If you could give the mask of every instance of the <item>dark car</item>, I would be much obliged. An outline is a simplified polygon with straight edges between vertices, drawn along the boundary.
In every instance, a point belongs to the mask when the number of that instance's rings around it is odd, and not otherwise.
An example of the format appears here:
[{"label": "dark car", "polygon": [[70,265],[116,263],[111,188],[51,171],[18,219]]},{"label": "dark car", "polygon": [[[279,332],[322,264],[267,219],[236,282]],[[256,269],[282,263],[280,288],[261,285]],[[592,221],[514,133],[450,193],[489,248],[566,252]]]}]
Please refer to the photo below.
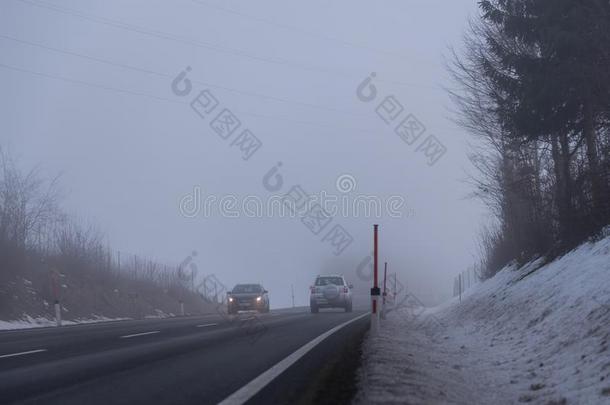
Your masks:
[{"label": "dark car", "polygon": [[235,314],[241,310],[255,310],[259,312],[270,312],[268,291],[264,289],[262,285],[258,284],[237,284],[228,294],[228,298],[227,302],[229,314]]}]

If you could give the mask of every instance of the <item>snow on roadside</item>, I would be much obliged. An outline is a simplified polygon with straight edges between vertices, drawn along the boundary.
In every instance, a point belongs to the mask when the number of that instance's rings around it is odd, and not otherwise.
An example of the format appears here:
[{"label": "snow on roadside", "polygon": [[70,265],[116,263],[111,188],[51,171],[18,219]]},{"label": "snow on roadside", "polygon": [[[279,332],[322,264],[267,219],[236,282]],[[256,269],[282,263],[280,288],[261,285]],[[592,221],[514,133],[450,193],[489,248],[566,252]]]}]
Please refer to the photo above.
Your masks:
[{"label": "snow on roadside", "polygon": [[520,268],[509,266],[490,279],[469,290],[460,303],[455,299],[443,305],[420,312],[411,308],[402,308],[390,313],[378,336],[368,338],[364,345],[363,365],[360,371],[360,391],[355,402],[370,404],[414,403],[419,404],[502,404],[525,403],[558,404],[610,404],[610,249],[610,236],[597,242],[585,244],[564,256],[542,267],[540,259]]},{"label": "snow on roadside", "polygon": [[[22,319],[18,320],[4,321],[0,320],[0,330],[9,330],[24,329],[56,326],[55,320],[46,318],[39,317],[35,318],[25,315]],[[126,320],[131,318],[110,318],[102,316],[94,316],[93,318],[79,319],[73,321],[67,320],[62,320],[62,325],[72,325],[93,323]]]}]

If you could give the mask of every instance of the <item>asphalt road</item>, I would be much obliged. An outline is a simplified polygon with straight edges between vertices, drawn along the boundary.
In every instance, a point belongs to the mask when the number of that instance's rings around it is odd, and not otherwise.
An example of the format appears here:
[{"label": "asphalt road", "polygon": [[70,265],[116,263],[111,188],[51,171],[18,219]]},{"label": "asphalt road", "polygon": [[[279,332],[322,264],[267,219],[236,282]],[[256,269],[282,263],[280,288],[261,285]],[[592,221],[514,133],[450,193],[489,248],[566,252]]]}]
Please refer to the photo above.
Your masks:
[{"label": "asphalt road", "polygon": [[[332,333],[294,363],[286,363],[285,359],[314,339],[340,325],[361,316],[363,312],[346,313],[333,311],[310,314],[308,308],[275,311],[259,315],[243,313],[231,318],[214,314],[206,316],[114,322],[52,328],[0,332],[0,403],[33,404],[174,404],[211,404],[220,402],[240,390],[248,390],[256,379],[260,389],[247,403],[279,403],[293,401],[295,397],[311,396],[312,387],[320,382],[320,372],[324,370],[333,354],[340,353],[349,340],[366,330],[368,316],[350,323]],[[281,361],[292,366],[270,380],[267,371]]]}]

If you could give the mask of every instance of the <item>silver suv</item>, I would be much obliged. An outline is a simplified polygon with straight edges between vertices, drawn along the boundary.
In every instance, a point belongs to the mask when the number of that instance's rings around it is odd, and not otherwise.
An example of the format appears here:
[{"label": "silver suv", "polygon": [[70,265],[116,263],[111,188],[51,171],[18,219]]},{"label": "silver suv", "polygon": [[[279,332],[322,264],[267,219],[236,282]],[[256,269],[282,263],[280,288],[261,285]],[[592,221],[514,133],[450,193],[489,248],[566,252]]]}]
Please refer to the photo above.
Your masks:
[{"label": "silver suv", "polygon": [[344,308],[346,312],[352,312],[352,295],[351,290],[353,286],[347,283],[345,279],[342,275],[317,275],[314,285],[310,287],[310,308],[312,313],[318,313],[319,308]]}]

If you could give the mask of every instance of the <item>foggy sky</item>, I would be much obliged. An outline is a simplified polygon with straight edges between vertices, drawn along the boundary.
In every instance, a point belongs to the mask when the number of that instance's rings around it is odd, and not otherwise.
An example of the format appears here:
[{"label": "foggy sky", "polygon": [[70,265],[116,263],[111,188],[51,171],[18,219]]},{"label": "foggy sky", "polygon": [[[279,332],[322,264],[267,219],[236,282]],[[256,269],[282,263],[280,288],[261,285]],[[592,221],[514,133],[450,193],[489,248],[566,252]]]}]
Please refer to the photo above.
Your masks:
[{"label": "foggy sky", "polygon": [[[408,288],[426,302],[437,302],[451,293],[454,276],[474,262],[476,234],[488,215],[478,202],[465,199],[469,190],[464,182],[468,136],[448,120],[450,103],[441,86],[451,86],[442,62],[450,44],[459,48],[469,15],[476,13],[476,0],[360,1],[228,1],[95,1],[57,0],[33,1],[5,0],[0,3],[0,104],[1,146],[9,148],[24,169],[38,164],[48,177],[62,173],[63,205],[69,214],[99,225],[113,249],[152,257],[165,263],[178,263],[194,250],[200,274],[214,274],[229,287],[238,282],[262,282],[269,291],[273,307],[290,305],[290,284],[294,284],[297,304],[308,305],[308,287],[318,272],[349,272],[372,251],[372,223],[380,223],[380,260],[390,262],[390,271],[398,271]],[[338,258],[321,239],[324,235],[314,235],[296,218],[225,218],[221,216],[186,218],[180,214],[179,201],[199,185],[204,194],[269,197],[261,179],[279,161],[285,191],[297,184],[309,193],[337,193],[335,182],[340,175],[348,174],[357,180],[355,192],[385,198],[392,195],[404,196],[409,214],[402,218],[335,218],[355,240]],[[378,101],[391,94],[424,124],[447,148],[446,154],[431,167],[423,154],[401,140],[375,112]],[[264,143],[248,161],[209,127],[212,116],[201,120],[188,104],[199,91],[207,89]],[[356,88],[373,71],[379,100],[367,104],[356,98]],[[184,98],[172,93],[171,80],[189,65],[193,92]]]}]

